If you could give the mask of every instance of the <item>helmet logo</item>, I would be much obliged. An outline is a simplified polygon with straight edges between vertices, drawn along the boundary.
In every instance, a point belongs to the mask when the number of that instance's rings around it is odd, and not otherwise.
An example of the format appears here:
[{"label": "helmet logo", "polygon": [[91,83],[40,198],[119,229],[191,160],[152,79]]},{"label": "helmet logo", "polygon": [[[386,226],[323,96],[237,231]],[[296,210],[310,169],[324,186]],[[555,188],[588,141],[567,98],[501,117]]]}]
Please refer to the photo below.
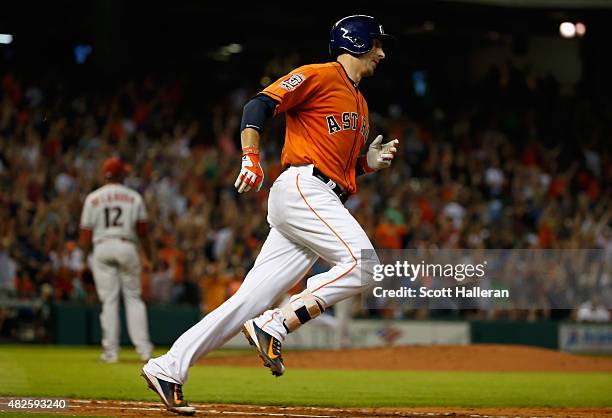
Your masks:
[{"label": "helmet logo", "polygon": [[348,35],[349,31],[345,28],[340,28],[342,32],[343,32],[342,37],[350,41],[352,44],[358,48],[361,48],[365,46],[365,43],[360,39],[356,37],[353,37]]},{"label": "helmet logo", "polygon": [[379,25],[380,34],[384,34],[384,30],[382,25]]}]

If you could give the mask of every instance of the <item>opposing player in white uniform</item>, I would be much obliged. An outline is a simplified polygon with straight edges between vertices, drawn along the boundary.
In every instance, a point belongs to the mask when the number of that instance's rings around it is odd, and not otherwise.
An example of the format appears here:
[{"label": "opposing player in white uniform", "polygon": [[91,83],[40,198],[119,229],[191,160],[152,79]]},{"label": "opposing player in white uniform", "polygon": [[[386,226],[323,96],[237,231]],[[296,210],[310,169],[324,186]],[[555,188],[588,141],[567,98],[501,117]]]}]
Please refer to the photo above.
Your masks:
[{"label": "opposing player in white uniform", "polygon": [[102,305],[102,310],[100,316],[103,352],[100,359],[105,362],[112,363],[119,361],[120,339],[119,301],[121,292],[123,296],[129,336],[142,360],[146,361],[151,357],[153,348],[149,335],[146,308],[141,298],[141,265],[138,247],[139,240],[147,258],[151,261],[154,254],[152,243],[147,234],[147,215],[141,194],[121,184],[129,167],[116,157],[104,161],[103,168],[106,184],[88,195],[85,201],[81,217],[81,245],[85,248],[86,260],[93,241],[93,254],[91,265],[97,292]]},{"label": "opposing player in white uniform", "polygon": [[[369,134],[368,107],[357,85],[363,78],[373,75],[378,65],[385,57],[382,44],[391,38],[371,16],[358,15],[343,18],[332,27],[329,50],[336,61],[303,66],[272,84],[245,105],[242,119],[241,136],[243,151],[242,168],[234,185],[240,193],[260,190],[264,175],[259,160],[260,132],[266,119],[283,111],[286,115],[286,134],[281,160],[284,170],[270,189],[268,204],[268,219],[271,229],[258,257],[239,290],[228,300],[179,337],[167,354],[147,362],[142,373],[150,388],[157,392],[167,409],[180,414],[192,414],[196,411],[183,400],[182,387],[188,376],[188,369],[198,358],[223,344],[241,329],[274,375],[279,376],[284,372],[280,346],[288,333],[321,314],[327,307],[365,290],[370,284],[374,265],[378,260],[368,236],[343,204],[349,195],[356,192],[356,176],[390,167],[396,151],[397,139],[383,144],[381,134],[369,145],[365,154],[359,155]],[[307,273],[320,256],[332,266],[329,271],[309,277],[305,291],[291,297],[291,301],[279,309],[265,310]]]}]

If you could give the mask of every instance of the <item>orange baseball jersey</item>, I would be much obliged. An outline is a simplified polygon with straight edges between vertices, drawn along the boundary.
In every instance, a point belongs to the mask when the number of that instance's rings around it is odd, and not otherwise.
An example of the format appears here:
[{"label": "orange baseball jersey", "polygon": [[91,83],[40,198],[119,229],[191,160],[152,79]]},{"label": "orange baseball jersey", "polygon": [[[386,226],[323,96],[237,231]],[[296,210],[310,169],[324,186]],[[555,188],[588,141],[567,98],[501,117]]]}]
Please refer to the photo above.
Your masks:
[{"label": "orange baseball jersey", "polygon": [[323,173],[350,193],[356,192],[355,169],[356,161],[369,133],[369,117],[367,104],[362,94],[349,78],[341,64],[336,62],[313,64],[300,67],[273,83],[261,92],[279,102],[275,109],[275,114],[286,112],[286,131],[285,142],[281,156],[282,166],[313,164]]}]

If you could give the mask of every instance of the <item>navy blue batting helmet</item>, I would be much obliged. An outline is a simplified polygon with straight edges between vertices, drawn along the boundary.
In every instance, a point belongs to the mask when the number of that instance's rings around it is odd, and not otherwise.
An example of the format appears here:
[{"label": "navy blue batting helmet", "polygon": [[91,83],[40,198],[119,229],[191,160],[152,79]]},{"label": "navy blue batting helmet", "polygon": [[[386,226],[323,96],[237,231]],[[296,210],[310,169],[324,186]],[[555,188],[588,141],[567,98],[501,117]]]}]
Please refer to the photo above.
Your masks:
[{"label": "navy blue batting helmet", "polygon": [[382,25],[377,22],[373,17],[365,15],[354,15],[345,17],[334,24],[331,30],[330,37],[329,51],[331,55],[337,54],[342,50],[355,55],[360,55],[366,53],[372,49],[374,39],[380,39],[384,42],[396,39],[394,37],[385,33]]}]

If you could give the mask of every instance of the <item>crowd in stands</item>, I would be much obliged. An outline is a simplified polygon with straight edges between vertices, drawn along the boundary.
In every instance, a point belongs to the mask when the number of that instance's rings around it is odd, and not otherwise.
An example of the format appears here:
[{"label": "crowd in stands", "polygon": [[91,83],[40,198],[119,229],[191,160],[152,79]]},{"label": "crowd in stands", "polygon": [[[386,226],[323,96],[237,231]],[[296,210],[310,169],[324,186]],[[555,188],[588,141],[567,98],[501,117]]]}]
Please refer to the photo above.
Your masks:
[{"label": "crowd in stands", "polygon": [[[125,182],[144,195],[152,234],[158,249],[157,262],[143,270],[143,298],[150,303],[191,304],[208,313],[236,291],[253,262],[267,234],[266,205],[268,189],[281,170],[279,159],[284,127],[281,117],[268,124],[262,141],[265,184],[261,192],[238,195],[232,186],[240,166],[239,125],[243,103],[258,90],[256,86],[241,86],[199,108],[185,98],[186,91],[181,79],[166,81],[149,76],[137,81],[126,81],[109,90],[84,92],[53,81],[29,80],[11,72],[0,73],[0,294],[19,299],[96,302],[92,277],[78,244],[79,222],[84,196],[102,184],[101,163],[110,156],[120,156],[134,167]],[[388,108],[371,108],[371,132],[400,140],[399,152],[391,169],[359,179],[357,192],[346,204],[377,248],[599,248],[612,255],[612,106],[595,102],[579,92],[563,97],[553,77],[531,80],[515,70],[509,79],[492,70],[459,105],[434,104],[424,111],[413,113],[401,104],[390,103]],[[356,306],[357,314],[374,315]]]}]

